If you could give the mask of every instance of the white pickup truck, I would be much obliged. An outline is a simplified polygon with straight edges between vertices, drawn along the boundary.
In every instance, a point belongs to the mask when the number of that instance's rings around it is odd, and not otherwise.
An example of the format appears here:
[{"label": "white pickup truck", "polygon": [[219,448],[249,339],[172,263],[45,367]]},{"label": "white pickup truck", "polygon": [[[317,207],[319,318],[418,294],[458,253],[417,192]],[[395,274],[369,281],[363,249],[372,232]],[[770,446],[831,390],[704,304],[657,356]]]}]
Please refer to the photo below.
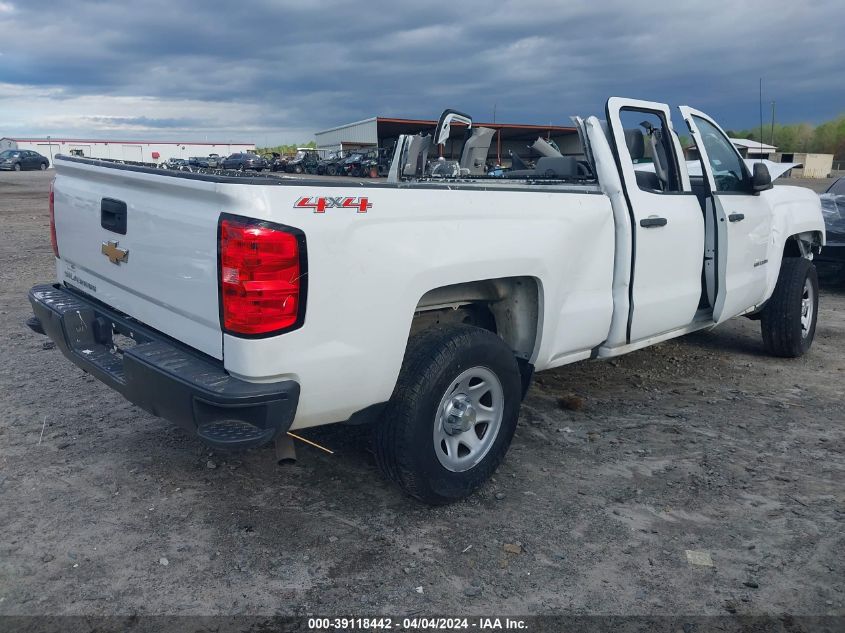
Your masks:
[{"label": "white pickup truck", "polygon": [[[492,175],[427,161],[430,136],[400,137],[388,180],[246,177],[162,171],[59,155],[51,195],[51,228],[58,282],[34,287],[28,295],[34,310],[33,329],[49,335],[68,358],[147,411],[176,422],[217,448],[244,448],[267,443],[292,430],[338,422],[372,422],[376,458],[384,473],[425,503],[442,503],[465,497],[488,478],[506,454],[532,373],[589,358],[610,358],[744,315],[761,321],[765,347],[776,355],[795,358],[811,347],[818,311],[818,283],[812,259],[826,241],[818,196],[802,187],[774,186],[764,164],[750,170],[720,127],[708,115],[684,106],[679,110],[700,158],[700,169],[688,169],[668,105],[611,97],[603,119],[573,117],[582,145],[578,153],[538,160],[536,165]],[[440,120],[434,141],[442,141],[459,122],[471,130],[471,120],[449,114]]]}]

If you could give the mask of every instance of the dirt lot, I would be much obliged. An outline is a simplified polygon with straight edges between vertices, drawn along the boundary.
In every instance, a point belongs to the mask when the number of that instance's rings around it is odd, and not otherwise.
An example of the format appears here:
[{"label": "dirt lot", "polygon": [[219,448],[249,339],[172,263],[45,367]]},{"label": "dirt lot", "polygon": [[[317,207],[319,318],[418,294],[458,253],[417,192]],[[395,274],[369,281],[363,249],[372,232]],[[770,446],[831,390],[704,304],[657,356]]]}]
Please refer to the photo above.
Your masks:
[{"label": "dirt lot", "polygon": [[[526,400],[513,447],[494,481],[466,502],[436,510],[419,505],[379,477],[361,428],[335,427],[310,434],[338,452],[334,457],[300,446],[297,465],[277,467],[270,448],[233,456],[214,454],[164,421],[147,415],[80,370],[23,325],[30,312],[25,294],[31,285],[55,278],[48,236],[47,189],[51,173],[0,173],[0,578],[0,614],[299,614],[450,613],[699,614],[845,614],[845,415],[845,286],[825,285],[814,349],[805,358],[788,362],[765,356],[757,323],[739,318],[714,331],[667,343],[609,362],[585,362],[539,375]],[[584,399],[581,410],[562,409],[558,399],[572,393]],[[685,550],[707,552],[713,566],[691,565]]]}]

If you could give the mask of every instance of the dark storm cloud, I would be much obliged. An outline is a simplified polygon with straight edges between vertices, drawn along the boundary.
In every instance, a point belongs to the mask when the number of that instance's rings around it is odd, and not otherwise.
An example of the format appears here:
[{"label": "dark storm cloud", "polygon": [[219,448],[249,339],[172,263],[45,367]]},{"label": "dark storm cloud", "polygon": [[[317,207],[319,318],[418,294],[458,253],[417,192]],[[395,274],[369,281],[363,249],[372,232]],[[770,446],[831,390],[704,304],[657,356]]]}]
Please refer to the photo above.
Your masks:
[{"label": "dark storm cloud", "polygon": [[165,129],[169,128],[184,129],[202,127],[207,124],[197,119],[189,118],[156,118],[144,116],[134,117],[104,116],[90,116],[84,118],[99,126],[106,125],[117,127],[129,127],[160,128]]},{"label": "dark storm cloud", "polygon": [[[489,120],[495,104],[500,121],[563,122],[569,114],[599,112],[607,95],[616,94],[698,106],[723,120],[727,126],[748,127],[756,122],[758,77],[764,77],[767,101],[776,98],[781,120],[819,120],[845,110],[845,82],[841,61],[845,55],[845,39],[833,30],[841,21],[840,1],[821,1],[805,4],[782,0],[741,3],[723,0],[660,6],[654,3],[606,2],[464,2],[436,8],[424,2],[215,2],[204,0],[129,3],[83,2],[20,3],[0,1],[0,83],[62,90],[54,99],[85,95],[150,97],[154,99],[229,104],[233,115],[246,103],[257,105],[251,127],[264,130],[317,129],[378,114],[433,118],[443,107],[457,107]],[[191,111],[183,116],[149,116],[147,127],[193,127]],[[224,106],[214,122],[203,119],[202,128],[228,127]]]}]

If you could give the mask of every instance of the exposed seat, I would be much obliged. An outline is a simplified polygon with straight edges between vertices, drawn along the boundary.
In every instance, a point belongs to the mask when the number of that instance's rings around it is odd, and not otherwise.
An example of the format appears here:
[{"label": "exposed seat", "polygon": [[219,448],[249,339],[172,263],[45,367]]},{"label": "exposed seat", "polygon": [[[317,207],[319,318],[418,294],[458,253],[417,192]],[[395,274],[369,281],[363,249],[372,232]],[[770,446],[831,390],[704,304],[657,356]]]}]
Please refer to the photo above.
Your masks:
[{"label": "exposed seat", "polygon": [[[645,157],[645,140],[643,132],[640,129],[624,129],[625,140],[631,159],[635,162]],[[650,171],[643,171],[634,169],[638,186],[642,189],[659,192],[662,191],[660,180],[656,172]]]},{"label": "exposed seat", "polygon": [[472,129],[472,135],[463,147],[459,164],[462,174],[477,175],[481,175],[485,173],[485,165],[495,130],[490,128],[481,127],[477,127]]}]

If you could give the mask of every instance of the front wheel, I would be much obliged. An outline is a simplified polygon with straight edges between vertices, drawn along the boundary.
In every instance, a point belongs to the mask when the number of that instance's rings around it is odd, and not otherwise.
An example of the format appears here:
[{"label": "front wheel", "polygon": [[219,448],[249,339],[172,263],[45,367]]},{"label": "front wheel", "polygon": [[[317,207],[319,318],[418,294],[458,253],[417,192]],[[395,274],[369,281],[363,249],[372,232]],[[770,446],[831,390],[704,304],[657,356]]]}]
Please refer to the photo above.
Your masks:
[{"label": "front wheel", "polygon": [[42,162],[41,164],[40,162],[40,170],[45,171],[48,167],[47,163]]},{"label": "front wheel", "polygon": [[816,268],[811,261],[803,258],[783,258],[777,283],[774,292],[761,313],[761,325],[764,344],[767,350],[775,356],[795,358],[802,355],[808,351],[812,344],[817,323],[819,291]]},{"label": "front wheel", "polygon": [[521,398],[520,372],[512,351],[498,336],[484,329],[466,325],[431,328],[413,337],[409,341],[398,382],[383,417],[374,429],[374,443],[377,462],[384,475],[396,482],[409,494],[426,503],[443,504],[467,497],[489,478],[503,459],[516,428]]},{"label": "front wheel", "polygon": [[16,163],[14,166],[14,171],[20,172],[21,171],[21,167],[20,163]]}]

